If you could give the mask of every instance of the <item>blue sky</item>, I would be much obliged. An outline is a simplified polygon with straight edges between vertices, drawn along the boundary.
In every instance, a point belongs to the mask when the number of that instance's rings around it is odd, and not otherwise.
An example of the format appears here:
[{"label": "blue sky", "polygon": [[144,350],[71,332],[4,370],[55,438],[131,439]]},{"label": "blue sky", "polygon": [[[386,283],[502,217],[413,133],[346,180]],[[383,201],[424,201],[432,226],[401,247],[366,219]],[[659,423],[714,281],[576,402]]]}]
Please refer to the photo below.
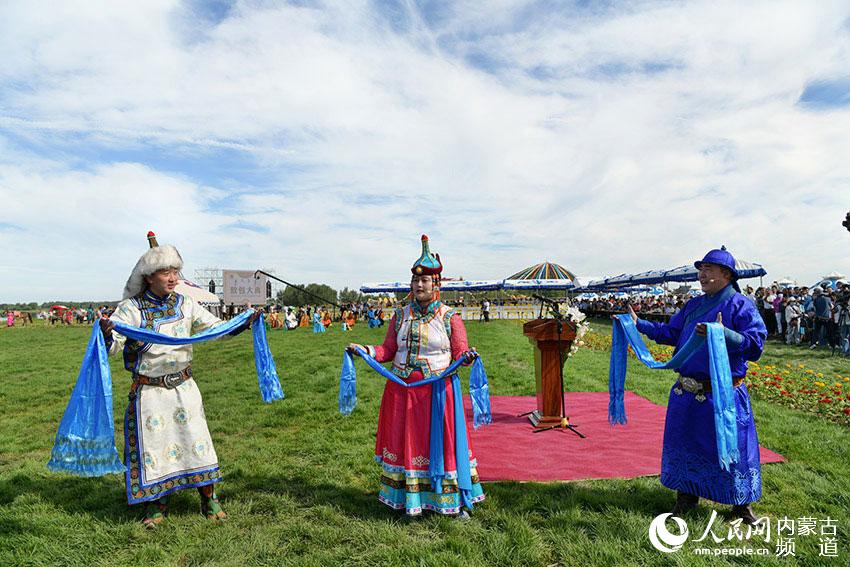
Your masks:
[{"label": "blue sky", "polygon": [[799,99],[799,104],[815,110],[820,110],[839,109],[845,107],[850,106],[850,75],[844,77],[816,80],[808,84]]},{"label": "blue sky", "polygon": [[846,182],[850,179],[850,9],[845,2],[558,2],[542,0],[301,2],[152,0],[148,2],[59,2],[48,12],[25,0],[0,4],[0,247],[0,301],[117,298],[151,228],[182,250],[189,276],[198,267],[271,268],[291,281],[321,281],[340,287],[402,278],[418,253],[420,233],[428,232],[450,275],[478,279],[500,278],[544,259],[560,262],[579,275],[609,275],[685,264],[723,243],[740,258],[765,264],[771,280],[788,276],[809,284],[830,271],[850,273],[843,216],[850,207]]}]

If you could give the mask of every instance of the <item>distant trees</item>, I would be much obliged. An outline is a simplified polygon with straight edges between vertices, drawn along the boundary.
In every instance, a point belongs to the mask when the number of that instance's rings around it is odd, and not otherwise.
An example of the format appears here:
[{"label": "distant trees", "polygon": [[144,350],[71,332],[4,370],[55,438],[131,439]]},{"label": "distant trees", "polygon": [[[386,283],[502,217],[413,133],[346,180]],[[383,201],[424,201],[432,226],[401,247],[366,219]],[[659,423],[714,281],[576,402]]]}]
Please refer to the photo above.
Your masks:
[{"label": "distant trees", "polygon": [[366,296],[357,290],[351,290],[345,287],[339,292],[339,303],[343,304],[347,304],[360,303],[366,300]]},{"label": "distant trees", "polygon": [[[392,296],[384,293],[379,296],[368,296],[355,289],[344,288],[339,292],[325,284],[312,283],[308,284],[299,284],[299,286],[329,302],[345,305],[385,299]],[[278,292],[275,298],[275,302],[281,305],[300,307],[307,305],[315,305],[321,302],[318,299],[292,286],[288,286],[283,290]],[[399,294],[403,297],[407,294]]]},{"label": "distant trees", "polygon": [[326,284],[311,283],[299,286],[314,295],[314,297],[292,286],[288,286],[277,294],[276,301],[283,305],[299,307],[307,305],[314,305],[321,302],[315,296],[317,296],[328,302],[337,303],[337,291]]}]

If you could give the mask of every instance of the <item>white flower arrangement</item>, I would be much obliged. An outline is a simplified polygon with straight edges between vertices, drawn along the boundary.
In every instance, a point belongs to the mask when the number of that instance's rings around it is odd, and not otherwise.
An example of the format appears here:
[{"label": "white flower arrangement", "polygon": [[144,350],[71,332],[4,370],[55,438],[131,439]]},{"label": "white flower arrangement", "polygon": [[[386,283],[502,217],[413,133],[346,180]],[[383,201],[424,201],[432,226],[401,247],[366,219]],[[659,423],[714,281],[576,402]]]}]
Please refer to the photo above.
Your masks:
[{"label": "white flower arrangement", "polygon": [[576,327],[576,336],[572,343],[569,351],[567,357],[572,356],[581,347],[585,344],[582,339],[589,329],[589,324],[586,315],[576,307],[571,306],[561,307],[561,312],[565,318],[571,321]]}]

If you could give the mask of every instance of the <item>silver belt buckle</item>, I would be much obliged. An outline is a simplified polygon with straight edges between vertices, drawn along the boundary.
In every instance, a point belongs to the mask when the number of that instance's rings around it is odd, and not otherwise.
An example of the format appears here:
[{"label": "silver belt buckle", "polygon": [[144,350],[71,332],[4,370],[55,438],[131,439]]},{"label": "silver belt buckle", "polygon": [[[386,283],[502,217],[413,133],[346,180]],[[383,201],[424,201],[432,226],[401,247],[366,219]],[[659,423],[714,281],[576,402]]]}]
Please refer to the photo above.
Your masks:
[{"label": "silver belt buckle", "polygon": [[701,391],[701,387],[700,383],[696,380],[692,378],[688,377],[681,377],[679,381],[681,385],[684,390],[690,393],[696,393]]},{"label": "silver belt buckle", "polygon": [[701,403],[705,401],[706,397],[704,392],[704,388],[701,382],[689,377],[680,377],[679,382],[679,386],[680,394],[682,389],[687,392],[695,394],[695,400]]},{"label": "silver belt buckle", "polygon": [[182,373],[174,373],[172,374],[168,374],[163,376],[163,383],[164,387],[168,389],[172,389],[176,387],[180,382],[182,378]]},{"label": "silver belt buckle", "polygon": [[191,370],[188,368],[183,371],[176,373],[167,374],[162,377],[163,381],[163,386],[168,389],[174,389],[183,382],[187,380],[192,377]]}]

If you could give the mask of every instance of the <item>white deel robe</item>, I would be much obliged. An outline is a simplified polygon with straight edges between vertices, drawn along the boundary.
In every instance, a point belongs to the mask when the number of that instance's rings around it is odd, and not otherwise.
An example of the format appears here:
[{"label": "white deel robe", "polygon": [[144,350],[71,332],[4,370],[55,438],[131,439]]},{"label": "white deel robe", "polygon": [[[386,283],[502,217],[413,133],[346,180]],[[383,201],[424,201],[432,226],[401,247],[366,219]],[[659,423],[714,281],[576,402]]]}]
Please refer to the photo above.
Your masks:
[{"label": "white deel robe", "polygon": [[[127,338],[115,332],[109,348],[109,354],[123,353],[125,369],[133,373],[134,380],[125,417],[125,453],[127,498],[130,504],[154,500],[177,490],[216,483],[221,480],[218,461],[206,422],[201,394],[193,378],[184,379],[175,387],[139,384],[135,376],[164,377],[180,380],[176,375],[191,366],[193,345],[170,346],[145,343]],[[111,318],[136,327],[151,329],[162,334],[177,337],[188,337],[220,324],[220,320],[189,297],[174,293],[162,299],[148,291],[119,303]]]}]

